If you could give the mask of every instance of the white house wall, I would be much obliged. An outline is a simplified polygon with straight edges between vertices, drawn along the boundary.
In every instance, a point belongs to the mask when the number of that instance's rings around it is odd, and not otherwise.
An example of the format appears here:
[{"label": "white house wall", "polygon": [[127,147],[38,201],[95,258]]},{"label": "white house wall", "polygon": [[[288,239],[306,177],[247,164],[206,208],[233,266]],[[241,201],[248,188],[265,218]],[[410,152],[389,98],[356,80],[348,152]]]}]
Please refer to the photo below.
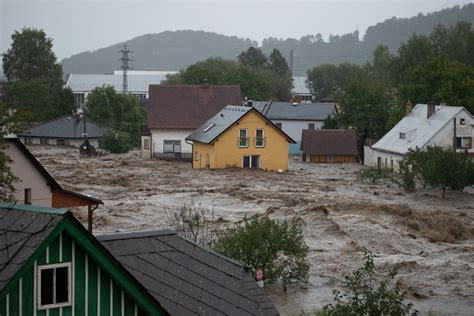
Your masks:
[{"label": "white house wall", "polygon": [[152,151],[154,155],[159,154],[163,154],[163,144],[164,140],[181,140],[181,153],[188,154],[192,154],[192,145],[185,142],[185,138],[191,134],[195,129],[153,129],[150,131],[152,138],[151,136],[152,142]]},{"label": "white house wall", "polygon": [[7,146],[5,151],[12,161],[9,165],[12,172],[19,180],[19,181],[15,183],[15,189],[16,191],[14,195],[17,202],[23,204],[25,196],[25,189],[30,188],[31,190],[31,203],[38,206],[51,207],[52,205],[52,194],[50,188],[46,183],[46,181],[40,173],[25,156],[14,144],[7,142]]},{"label": "white house wall", "polygon": [[294,140],[299,143],[301,142],[302,132],[303,129],[308,129],[310,123],[315,125],[315,129],[321,129],[323,125],[323,121],[313,121],[307,120],[309,121],[291,120],[274,120],[272,119],[271,121],[276,124],[277,123],[281,123],[281,129],[289,136]]}]

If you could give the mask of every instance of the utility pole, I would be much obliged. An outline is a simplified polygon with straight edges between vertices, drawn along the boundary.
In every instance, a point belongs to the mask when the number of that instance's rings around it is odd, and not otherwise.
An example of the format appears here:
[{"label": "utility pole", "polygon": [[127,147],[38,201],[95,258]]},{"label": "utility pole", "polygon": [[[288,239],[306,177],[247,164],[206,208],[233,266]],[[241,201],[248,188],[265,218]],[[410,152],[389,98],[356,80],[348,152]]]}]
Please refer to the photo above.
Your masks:
[{"label": "utility pole", "polygon": [[122,55],[121,59],[118,59],[122,61],[122,66],[119,68],[123,70],[123,78],[122,93],[124,93],[124,94],[128,92],[128,82],[127,73],[128,69],[132,69],[128,64],[129,61],[133,61],[133,60],[129,58],[129,53],[133,53],[132,51],[128,50],[126,45],[124,45],[124,48],[119,52],[123,54]]},{"label": "utility pole", "polygon": [[291,76],[293,76],[293,60],[294,52],[292,49],[290,52],[290,68]]}]

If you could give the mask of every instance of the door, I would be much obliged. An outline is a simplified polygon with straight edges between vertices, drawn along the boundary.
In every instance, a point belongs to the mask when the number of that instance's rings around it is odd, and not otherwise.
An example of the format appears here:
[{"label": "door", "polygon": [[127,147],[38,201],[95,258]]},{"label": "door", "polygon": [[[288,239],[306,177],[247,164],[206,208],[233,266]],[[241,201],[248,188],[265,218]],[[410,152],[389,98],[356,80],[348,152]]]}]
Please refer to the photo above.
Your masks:
[{"label": "door", "polygon": [[209,168],[210,168],[210,161],[211,157],[210,154],[206,154],[206,167]]},{"label": "door", "polygon": [[251,156],[251,168],[258,169],[259,169],[259,156]]},{"label": "door", "polygon": [[243,159],[243,168],[250,168],[250,156],[244,156]]},{"label": "door", "polygon": [[382,165],[382,162],[381,157],[377,157],[377,168],[379,168],[380,169]]}]

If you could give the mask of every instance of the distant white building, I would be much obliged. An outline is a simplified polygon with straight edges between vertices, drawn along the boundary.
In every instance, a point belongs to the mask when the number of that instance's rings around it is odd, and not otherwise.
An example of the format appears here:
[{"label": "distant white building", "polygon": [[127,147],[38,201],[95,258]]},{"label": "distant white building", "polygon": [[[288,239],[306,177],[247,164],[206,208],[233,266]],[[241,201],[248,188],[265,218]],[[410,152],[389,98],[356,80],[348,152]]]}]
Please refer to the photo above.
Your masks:
[{"label": "distant white building", "polygon": [[293,87],[291,91],[292,98],[299,98],[302,102],[309,103],[313,102],[314,98],[313,94],[312,94],[310,89],[306,86],[306,82],[307,78],[306,76],[293,76]]},{"label": "distant white building", "polygon": [[[123,81],[123,70],[118,70],[111,74],[71,74],[67,80],[66,87],[71,88],[75,98],[77,107],[84,105],[88,94],[98,87],[111,86],[119,93],[122,91]],[[149,99],[149,85],[154,84],[159,84],[164,80],[166,80],[166,75],[177,73],[177,71],[127,71],[128,94],[129,93],[135,96],[141,101]]]},{"label": "distant white building", "polygon": [[422,149],[431,146],[439,146],[447,148],[451,148],[455,147],[457,152],[466,152],[469,156],[474,157],[473,143],[474,131],[474,117],[463,107],[457,107],[442,105],[435,106],[434,104],[418,104],[411,110],[411,105],[407,105],[407,115],[381,139],[371,146],[364,146],[364,164],[369,166],[386,167],[399,171],[399,161],[407,154],[409,150],[417,147]]}]

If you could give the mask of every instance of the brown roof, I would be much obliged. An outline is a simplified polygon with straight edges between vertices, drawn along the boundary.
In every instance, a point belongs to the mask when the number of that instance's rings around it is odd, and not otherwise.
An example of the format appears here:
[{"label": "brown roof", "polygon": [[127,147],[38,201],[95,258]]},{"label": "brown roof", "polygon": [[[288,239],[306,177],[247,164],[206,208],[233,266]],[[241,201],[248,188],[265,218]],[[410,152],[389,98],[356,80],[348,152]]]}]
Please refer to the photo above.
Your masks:
[{"label": "brown roof", "polygon": [[304,154],[341,155],[356,155],[357,151],[356,134],[354,130],[332,129],[314,130],[304,129],[302,135],[301,148]]},{"label": "brown roof", "polygon": [[215,85],[150,85],[149,92],[150,96],[149,101],[148,128],[179,128],[194,129],[199,127],[211,117],[215,115],[227,105],[241,105],[241,100],[240,85],[219,86]]}]

